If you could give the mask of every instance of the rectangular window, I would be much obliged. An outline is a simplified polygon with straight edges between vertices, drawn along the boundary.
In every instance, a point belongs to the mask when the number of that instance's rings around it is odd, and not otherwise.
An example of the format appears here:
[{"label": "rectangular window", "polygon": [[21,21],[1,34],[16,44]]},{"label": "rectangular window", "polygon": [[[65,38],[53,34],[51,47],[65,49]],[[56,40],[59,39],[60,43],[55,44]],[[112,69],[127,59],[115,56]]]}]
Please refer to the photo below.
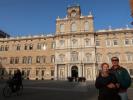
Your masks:
[{"label": "rectangular window", "polygon": [[38,56],[36,58],[36,63],[41,63],[41,58],[42,57]]},{"label": "rectangular window", "polygon": [[17,45],[16,50],[19,51],[20,49],[20,45]]},{"label": "rectangular window", "polygon": [[6,44],[5,49],[5,51],[8,51],[9,48]]},{"label": "rectangular window", "polygon": [[133,69],[129,69],[130,75],[133,75]]},{"label": "rectangular window", "polygon": [[41,50],[41,44],[39,42],[37,45],[37,49],[40,50]]},{"label": "rectangular window", "polygon": [[55,42],[52,42],[51,47],[53,50],[55,47]]},{"label": "rectangular window", "polygon": [[25,50],[29,49],[27,47],[27,45],[25,45],[24,50]]},{"label": "rectangular window", "polygon": [[96,41],[96,46],[100,46],[100,41]]},{"label": "rectangular window", "polygon": [[111,41],[110,40],[106,40],[106,46],[111,46]]},{"label": "rectangular window", "polygon": [[125,39],[125,45],[129,45],[130,44],[130,40],[129,39]]},{"label": "rectangular window", "polygon": [[127,61],[130,62],[133,60],[132,54],[127,54]]},{"label": "rectangular window", "polygon": [[115,46],[119,45],[118,44],[118,41],[117,40],[113,40],[114,47]]}]

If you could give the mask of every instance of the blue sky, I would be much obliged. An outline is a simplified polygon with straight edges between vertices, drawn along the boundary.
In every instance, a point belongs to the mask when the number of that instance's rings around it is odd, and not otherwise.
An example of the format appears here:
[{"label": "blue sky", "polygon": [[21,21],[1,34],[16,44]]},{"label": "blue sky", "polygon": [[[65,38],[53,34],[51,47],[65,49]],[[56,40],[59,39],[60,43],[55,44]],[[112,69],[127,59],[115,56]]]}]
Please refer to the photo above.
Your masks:
[{"label": "blue sky", "polygon": [[70,5],[76,2],[76,3],[80,5],[82,13],[82,15],[87,16],[89,13],[91,11],[94,17],[94,22],[95,30],[103,29],[107,29],[109,25],[110,26],[113,28],[123,28],[127,26],[125,25],[129,25],[129,27],[133,27],[130,24],[132,20],[131,16],[130,15],[130,11],[129,0],[0,0],[0,29],[8,33],[12,36],[16,36],[31,35],[38,35],[42,33],[55,33],[56,26],[55,25],[57,24],[55,24],[57,16],[59,16],[63,19],[66,15],[66,8]]}]

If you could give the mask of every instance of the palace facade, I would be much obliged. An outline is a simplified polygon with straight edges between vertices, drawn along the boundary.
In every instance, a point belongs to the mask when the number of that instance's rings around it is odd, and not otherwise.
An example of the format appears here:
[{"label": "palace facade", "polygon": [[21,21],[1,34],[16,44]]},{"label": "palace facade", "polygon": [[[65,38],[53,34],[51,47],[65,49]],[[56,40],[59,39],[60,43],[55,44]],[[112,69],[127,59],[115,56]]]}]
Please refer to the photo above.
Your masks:
[{"label": "palace facade", "polygon": [[0,74],[1,78],[9,77],[14,74],[15,70],[19,68],[22,72],[24,78],[29,79],[45,79],[65,80],[69,77],[84,77],[88,80],[95,80],[98,71],[102,62],[107,62],[111,65],[111,57],[115,56],[119,57],[121,66],[125,67],[129,72],[132,78],[133,76],[133,29],[128,28],[128,27],[120,29],[113,29],[94,31],[94,19],[92,14],[90,13],[86,16],[82,16],[80,6],[76,5],[67,8],[67,16],[64,18],[56,18],[56,30],[55,34],[51,35],[31,36],[24,37],[8,38],[0,38]]}]

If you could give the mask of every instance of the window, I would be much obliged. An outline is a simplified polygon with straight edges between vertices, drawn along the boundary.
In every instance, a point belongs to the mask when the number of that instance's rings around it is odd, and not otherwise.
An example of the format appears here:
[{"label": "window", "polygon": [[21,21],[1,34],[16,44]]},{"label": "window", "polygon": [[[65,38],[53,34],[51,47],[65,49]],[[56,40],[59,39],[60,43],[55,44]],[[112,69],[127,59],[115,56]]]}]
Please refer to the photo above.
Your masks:
[{"label": "window", "polygon": [[113,40],[113,45],[116,46],[118,45],[118,40]]},{"label": "window", "polygon": [[91,44],[91,40],[89,39],[85,39],[85,46],[90,46]]},{"label": "window", "polygon": [[65,60],[65,55],[61,54],[59,56],[59,61],[62,62]]},{"label": "window", "polygon": [[42,56],[42,63],[46,63],[46,57],[44,56]]},{"label": "window", "polygon": [[113,56],[116,57],[118,57],[120,62],[120,54],[119,52],[115,52]]},{"label": "window", "polygon": [[133,77],[133,69],[129,69],[130,76],[131,74]]},{"label": "window", "polygon": [[30,56],[28,56],[28,61],[27,62],[28,64],[32,64],[32,57]]},{"label": "window", "polygon": [[89,21],[85,22],[85,31],[88,31],[89,29],[89,22],[87,22]]},{"label": "window", "polygon": [[131,53],[127,53],[126,56],[127,56],[127,60],[128,62],[132,62],[133,60],[133,54]]},{"label": "window", "polygon": [[37,49],[40,50],[41,50],[41,44],[39,42],[37,45]]},{"label": "window", "polygon": [[38,56],[36,58],[36,63],[41,63],[41,58],[42,57]]},{"label": "window", "polygon": [[17,56],[15,59],[15,64],[18,64],[19,62],[19,58]]},{"label": "window", "polygon": [[4,46],[2,45],[1,47],[1,51],[4,51]]},{"label": "window", "polygon": [[60,32],[63,33],[64,31],[64,24],[61,24],[60,27]]},{"label": "window", "polygon": [[9,46],[6,45],[5,47],[5,51],[8,51],[9,47]]},{"label": "window", "polygon": [[27,58],[28,57],[24,56],[22,62],[24,64],[28,63],[27,62]]},{"label": "window", "polygon": [[113,56],[113,54],[112,53],[108,53],[107,58],[109,63],[111,63],[111,59]]},{"label": "window", "polygon": [[60,45],[63,46],[64,46],[65,42],[65,40],[60,40]]},{"label": "window", "polygon": [[72,42],[72,47],[78,47],[78,43],[76,39],[73,39]]},{"label": "window", "polygon": [[71,54],[71,61],[78,61],[78,52],[73,51]]},{"label": "window", "polygon": [[14,58],[12,56],[10,59],[10,64],[14,64]]},{"label": "window", "polygon": [[19,44],[16,46],[16,50],[19,51],[21,46]]},{"label": "window", "polygon": [[28,49],[27,44],[25,44],[24,49],[25,50],[27,50]]},{"label": "window", "polygon": [[31,43],[29,46],[29,50],[33,50],[33,45]]},{"label": "window", "polygon": [[125,39],[125,45],[129,45],[130,44],[130,40],[129,39]]},{"label": "window", "polygon": [[76,27],[76,23],[72,23],[71,26],[71,30],[72,32],[76,32],[77,28]]},{"label": "window", "polygon": [[86,61],[89,62],[91,61],[92,55],[89,53],[87,53],[86,56]]},{"label": "window", "polygon": [[46,50],[47,48],[47,44],[46,43],[42,43],[41,46],[41,47],[42,50]]},{"label": "window", "polygon": [[96,40],[96,46],[100,46],[100,41]]},{"label": "window", "polygon": [[55,61],[55,56],[53,54],[51,57],[51,62],[54,63]]},{"label": "window", "polygon": [[102,54],[97,54],[96,57],[97,62],[102,62]]},{"label": "window", "polygon": [[111,40],[107,39],[109,40],[106,40],[106,46],[111,46]]},{"label": "window", "polygon": [[52,41],[51,48],[55,48],[56,45],[54,41],[53,43]]}]

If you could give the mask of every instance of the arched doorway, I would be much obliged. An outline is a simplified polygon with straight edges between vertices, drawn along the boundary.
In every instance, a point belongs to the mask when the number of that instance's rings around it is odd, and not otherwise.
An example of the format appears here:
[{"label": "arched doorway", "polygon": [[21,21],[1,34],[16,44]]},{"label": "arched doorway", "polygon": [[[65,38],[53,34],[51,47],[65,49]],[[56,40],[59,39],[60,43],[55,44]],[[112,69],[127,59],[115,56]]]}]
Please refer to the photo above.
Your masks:
[{"label": "arched doorway", "polygon": [[71,77],[77,78],[78,76],[78,67],[76,66],[72,66],[71,71]]}]

